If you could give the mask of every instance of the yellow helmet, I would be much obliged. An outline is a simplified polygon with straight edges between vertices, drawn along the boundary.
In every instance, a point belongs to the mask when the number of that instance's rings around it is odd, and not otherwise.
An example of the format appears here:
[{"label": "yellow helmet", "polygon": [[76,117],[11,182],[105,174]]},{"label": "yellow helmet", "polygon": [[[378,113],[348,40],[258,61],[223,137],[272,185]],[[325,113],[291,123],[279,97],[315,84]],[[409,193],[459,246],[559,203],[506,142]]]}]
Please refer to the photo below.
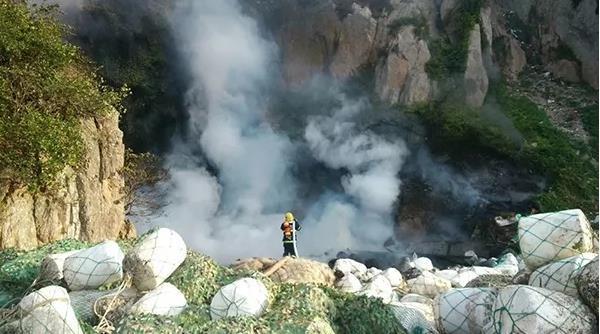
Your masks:
[{"label": "yellow helmet", "polygon": [[291,212],[287,212],[285,215],[285,221],[288,221],[289,222],[294,220],[294,217],[292,213]]}]

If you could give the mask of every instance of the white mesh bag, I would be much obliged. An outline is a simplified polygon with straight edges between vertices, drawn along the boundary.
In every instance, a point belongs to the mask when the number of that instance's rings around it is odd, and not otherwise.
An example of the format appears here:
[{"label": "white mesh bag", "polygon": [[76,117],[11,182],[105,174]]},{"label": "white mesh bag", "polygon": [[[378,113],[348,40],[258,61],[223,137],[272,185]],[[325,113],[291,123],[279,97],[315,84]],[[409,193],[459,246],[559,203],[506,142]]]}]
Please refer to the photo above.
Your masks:
[{"label": "white mesh bag", "polygon": [[213,320],[219,319],[225,317],[250,316],[258,317],[264,312],[268,305],[268,292],[263,283],[253,278],[241,278],[230,284],[223,286],[212,299],[210,307],[210,313]]},{"label": "white mesh bag", "polygon": [[385,303],[391,302],[395,294],[391,285],[388,279],[381,275],[378,275],[371,280],[371,282],[367,283],[363,288],[358,294],[374,298],[380,298]]},{"label": "white mesh bag", "polygon": [[529,285],[541,287],[551,290],[558,291],[574,297],[578,297],[578,293],[576,283],[576,279],[582,268],[596,257],[597,255],[593,253],[585,253],[583,254],[574,256],[550,263],[535,270],[531,275],[529,281]]},{"label": "white mesh bag", "polygon": [[60,281],[63,277],[64,263],[66,258],[80,251],[81,250],[75,250],[71,251],[48,255],[43,259],[40,268],[40,273],[39,275],[41,280],[54,281]]},{"label": "white mesh bag", "polygon": [[527,266],[532,270],[534,270],[550,262],[559,260],[586,252],[591,252],[593,248],[593,235],[590,224],[581,210],[577,209],[555,212],[538,214],[526,217],[520,219],[518,229],[519,243],[523,259]]},{"label": "white mesh bag", "polygon": [[523,285],[511,285],[500,290],[493,306],[493,332],[501,334],[516,333],[561,333],[565,334],[584,333],[597,333],[596,322],[596,317],[582,302],[577,299],[562,293],[542,288]]},{"label": "white mesh bag", "polygon": [[434,301],[434,311],[436,320],[440,329],[449,334],[454,333],[458,334],[481,333],[487,328],[491,327],[492,317],[492,308],[497,294],[497,290],[493,288],[460,288],[451,290],[438,296]]},{"label": "white mesh bag", "polygon": [[130,312],[134,314],[151,314],[165,316],[174,316],[180,314],[187,306],[187,302],[185,296],[173,285],[169,283],[163,283],[155,289],[150,291],[140,298],[131,308]]},{"label": "white mesh bag", "polygon": [[105,241],[95,246],[80,251],[67,257],[64,262],[63,276],[70,290],[95,289],[102,285],[120,280],[123,276],[122,263],[124,255],[116,242],[112,241]]},{"label": "white mesh bag", "polygon": [[19,325],[20,330],[24,333],[33,334],[77,334],[82,333],[78,320],[71,306],[69,296],[67,292],[64,288],[57,286],[48,286],[32,293],[23,298],[18,305],[21,318]]},{"label": "white mesh bag", "polygon": [[126,256],[123,264],[124,270],[132,276],[134,286],[141,291],[151,290],[157,287],[169,277],[181,264],[185,260],[187,252],[186,245],[181,236],[171,229],[164,228],[160,228],[143,236],[140,241]]}]

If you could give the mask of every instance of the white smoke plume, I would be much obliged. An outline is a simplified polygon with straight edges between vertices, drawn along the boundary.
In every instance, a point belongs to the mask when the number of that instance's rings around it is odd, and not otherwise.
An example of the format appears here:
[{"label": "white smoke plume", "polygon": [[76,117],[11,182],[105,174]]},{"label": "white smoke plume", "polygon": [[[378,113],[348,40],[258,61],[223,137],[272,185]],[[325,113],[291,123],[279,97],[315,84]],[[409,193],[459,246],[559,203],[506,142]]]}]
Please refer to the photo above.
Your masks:
[{"label": "white smoke plume", "polygon": [[309,222],[315,227],[307,232],[310,238],[317,238],[327,232],[329,246],[335,249],[343,249],[359,245],[365,249],[380,247],[393,233],[391,218],[394,203],[400,193],[400,181],[397,177],[408,151],[404,142],[398,139],[388,140],[368,131],[360,131],[351,118],[361,112],[369,112],[369,105],[365,100],[351,101],[341,96],[342,106],[331,116],[317,116],[310,119],[305,132],[305,138],[314,156],[331,168],[348,170],[341,182],[346,196],[337,199],[326,197],[322,215],[318,218],[309,215]]},{"label": "white smoke plume", "polygon": [[[239,5],[234,0],[187,0],[179,4],[174,15],[173,24],[179,50],[193,79],[188,95],[190,126],[187,142],[178,143],[169,159],[172,178],[169,185],[169,204],[163,216],[154,219],[152,225],[170,226],[182,234],[190,246],[223,262],[250,256],[278,256],[282,253],[280,224],[284,212],[297,206],[295,181],[290,173],[293,156],[299,143],[292,143],[287,136],[275,132],[266,118],[266,104],[270,84],[276,77],[276,46],[260,36],[256,23],[242,14]],[[392,235],[391,218],[392,205],[400,190],[400,182],[397,178],[406,149],[401,141],[388,141],[371,133],[359,131],[351,120],[353,115],[370,107],[365,101],[352,101],[340,94],[341,107],[328,117],[323,116],[309,120],[305,133],[305,139],[314,157],[331,169],[344,169],[348,173],[340,180],[344,193],[326,193],[302,210],[307,212],[306,217],[299,217],[304,228],[299,238],[301,255],[318,254],[328,249],[355,248],[375,248]],[[209,163],[196,162],[192,153],[198,147]]]},{"label": "white smoke plume", "polygon": [[181,232],[192,246],[224,262],[242,256],[277,255],[281,246],[277,241],[282,207],[294,192],[287,174],[288,162],[286,155],[291,148],[290,142],[284,137],[277,135],[264,120],[265,104],[263,90],[269,82],[268,67],[274,56],[275,46],[260,37],[255,22],[242,15],[235,1],[190,1],[179,3],[173,18],[174,29],[181,54],[194,81],[189,93],[190,142],[185,145],[199,146],[209,161],[219,172],[213,176],[202,166],[183,162],[185,149],[174,152],[171,158],[172,188],[166,215],[153,222],[158,225],[170,226]]}]

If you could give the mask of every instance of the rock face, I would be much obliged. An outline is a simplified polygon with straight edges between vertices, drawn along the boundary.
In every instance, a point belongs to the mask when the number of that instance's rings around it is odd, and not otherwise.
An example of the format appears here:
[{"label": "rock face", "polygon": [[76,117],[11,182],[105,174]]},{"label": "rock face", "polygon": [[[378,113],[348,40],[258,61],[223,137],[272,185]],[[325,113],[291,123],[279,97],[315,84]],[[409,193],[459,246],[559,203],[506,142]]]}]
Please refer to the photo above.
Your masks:
[{"label": "rock face", "polygon": [[[595,0],[569,1],[538,0],[535,5],[535,12],[539,19],[539,45],[542,57],[545,63],[562,60],[569,60],[581,64],[581,69],[569,69],[568,80],[572,81],[574,75],[598,90],[598,4]],[[567,74],[556,71],[564,71],[561,66],[549,66],[548,69],[558,76]]]},{"label": "rock face", "polygon": [[483,63],[480,26],[476,24],[470,34],[466,68],[464,76],[465,84],[465,101],[467,105],[474,107],[479,107],[483,104],[488,88],[488,79],[486,70]]},{"label": "rock face", "polygon": [[124,206],[122,201],[124,181],[121,172],[124,162],[124,147],[122,141],[122,133],[118,126],[118,115],[115,113],[104,118],[86,119],[81,122],[85,151],[83,167],[78,172],[67,167],[58,178],[56,190],[35,194],[30,193],[25,187],[16,187],[7,180],[0,180],[0,248],[16,247],[22,249],[30,249],[49,242],[66,238],[74,238],[94,242],[116,238],[125,231],[132,232],[131,226],[124,222]]},{"label": "rock face", "polygon": [[371,11],[366,7],[361,7],[357,4],[353,4],[353,12],[344,18],[341,24],[337,44],[337,48],[330,67],[331,74],[335,77],[340,78],[347,78],[363,64],[366,63],[369,58],[375,38],[377,24],[376,20],[372,18]]},{"label": "rock face", "polygon": [[311,10],[301,11],[298,4],[291,5],[285,18],[286,24],[279,30],[278,41],[281,49],[283,77],[290,86],[300,85],[314,75],[324,71],[334,52],[334,45],[340,25],[332,3],[327,3],[319,10],[309,11]]},{"label": "rock face", "polygon": [[375,78],[375,88],[376,92],[381,99],[391,104],[397,103],[408,105],[415,103],[428,101],[432,96],[432,88],[431,83],[425,69],[425,65],[431,57],[428,47],[426,42],[415,35],[415,28],[412,26],[405,26],[400,29],[391,45],[387,57],[381,60],[376,69]]}]

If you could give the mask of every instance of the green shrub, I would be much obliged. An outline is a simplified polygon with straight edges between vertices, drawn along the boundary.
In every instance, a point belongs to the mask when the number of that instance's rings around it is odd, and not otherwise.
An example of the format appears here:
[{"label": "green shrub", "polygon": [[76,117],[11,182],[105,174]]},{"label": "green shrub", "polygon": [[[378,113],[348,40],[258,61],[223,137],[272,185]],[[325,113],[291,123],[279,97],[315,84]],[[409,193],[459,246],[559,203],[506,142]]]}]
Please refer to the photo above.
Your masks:
[{"label": "green shrub", "polygon": [[526,141],[521,152],[514,152],[514,156],[524,164],[539,173],[547,175],[550,180],[549,188],[537,199],[543,211],[551,211],[572,208],[581,208],[587,215],[598,211],[598,168],[592,162],[590,158],[595,154],[589,147],[571,139],[552,124],[544,111],[540,109],[526,97],[511,94],[504,86],[493,87],[491,94],[495,95],[504,112],[513,122]]},{"label": "green shrub", "polygon": [[102,115],[115,109],[120,110],[120,101],[125,92],[117,92],[107,88],[91,69],[90,65],[80,54],[76,47],[63,41],[65,28],[53,18],[54,7],[40,6],[27,7],[24,1],[0,0],[0,164],[2,171],[16,181],[30,186],[31,190],[38,190],[51,184],[65,166],[78,167],[82,162],[83,144],[78,123],[82,117]]},{"label": "green shrub", "polygon": [[[431,53],[431,58],[427,63],[425,68],[430,78],[439,80],[457,74],[461,74],[465,72],[469,43],[469,35],[475,24],[479,22],[480,11],[482,4],[482,0],[462,0],[450,18],[453,20],[450,24],[454,29],[452,38],[445,36],[435,40],[429,41],[428,45]],[[486,38],[491,38],[491,36],[486,36]]]},{"label": "green shrub", "polygon": [[[503,113],[512,123],[522,137],[522,142],[518,142],[508,136],[506,130],[482,118],[481,110],[468,108],[449,100],[427,105],[414,106],[411,110],[421,118],[429,129],[432,142],[450,153],[460,153],[465,150],[480,151],[510,159],[516,164],[526,167],[539,174],[547,176],[549,180],[548,188],[535,200],[543,211],[552,211],[573,208],[581,208],[587,215],[598,211],[598,169],[590,159],[597,156],[597,150],[588,145],[571,139],[552,124],[545,113],[526,97],[513,94],[503,85],[491,86],[489,95],[495,99]],[[593,116],[589,116],[588,130],[593,133]],[[593,105],[588,111],[592,115],[598,113]]]},{"label": "green shrub", "polygon": [[336,333],[359,334],[365,333],[366,334],[397,334],[405,332],[395,317],[392,310],[379,299],[375,298],[369,298],[365,296],[357,296],[353,294],[342,292],[338,290],[327,288],[326,292],[333,301],[335,306],[335,313],[331,315],[332,321],[335,327]]},{"label": "green shrub", "polygon": [[188,251],[187,257],[180,267],[173,273],[167,281],[178,287],[183,292],[189,304],[200,305],[210,303],[211,300],[221,286],[233,282],[237,277],[237,273],[231,269],[219,265],[209,257],[193,251]]},{"label": "green shrub", "polygon": [[584,128],[590,137],[588,141],[593,152],[595,157],[598,158],[598,149],[599,133],[598,135],[599,127],[599,121],[598,106],[597,104],[593,104],[580,109],[581,118]]}]

